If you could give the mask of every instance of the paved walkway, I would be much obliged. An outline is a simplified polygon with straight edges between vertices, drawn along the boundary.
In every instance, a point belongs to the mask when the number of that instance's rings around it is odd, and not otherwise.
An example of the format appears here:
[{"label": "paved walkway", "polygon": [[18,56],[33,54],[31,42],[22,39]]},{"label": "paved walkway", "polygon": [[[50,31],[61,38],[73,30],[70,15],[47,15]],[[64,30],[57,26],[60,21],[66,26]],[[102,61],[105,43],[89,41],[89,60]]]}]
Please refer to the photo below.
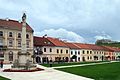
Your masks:
[{"label": "paved walkway", "polygon": [[[0,69],[0,76],[1,76],[14,80],[92,80],[94,79],[87,78],[80,76],[72,74],[65,72],[59,71],[52,68],[47,68],[40,65],[36,65],[39,67],[45,69],[44,71],[30,72],[2,72],[3,69]],[[4,69],[7,69],[11,67],[11,65],[4,65]]]},{"label": "paved walkway", "polygon": [[[92,65],[101,64],[112,63],[112,62],[102,62],[98,63],[93,63],[83,64],[75,65],[63,66],[51,67],[54,68],[64,68],[71,67],[84,66]],[[118,62],[116,61],[112,61],[114,62]]]}]

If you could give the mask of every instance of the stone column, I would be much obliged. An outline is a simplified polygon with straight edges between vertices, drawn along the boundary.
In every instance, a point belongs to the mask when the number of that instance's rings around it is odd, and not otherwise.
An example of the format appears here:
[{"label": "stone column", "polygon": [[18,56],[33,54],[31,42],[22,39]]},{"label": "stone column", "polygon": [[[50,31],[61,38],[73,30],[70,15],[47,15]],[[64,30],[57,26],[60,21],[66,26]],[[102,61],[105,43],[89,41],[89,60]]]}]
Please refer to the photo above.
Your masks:
[{"label": "stone column", "polygon": [[27,60],[27,54],[26,41],[26,14],[24,13],[22,17],[22,43],[21,41],[22,45],[21,52],[19,55],[19,61],[20,65],[25,65]]}]

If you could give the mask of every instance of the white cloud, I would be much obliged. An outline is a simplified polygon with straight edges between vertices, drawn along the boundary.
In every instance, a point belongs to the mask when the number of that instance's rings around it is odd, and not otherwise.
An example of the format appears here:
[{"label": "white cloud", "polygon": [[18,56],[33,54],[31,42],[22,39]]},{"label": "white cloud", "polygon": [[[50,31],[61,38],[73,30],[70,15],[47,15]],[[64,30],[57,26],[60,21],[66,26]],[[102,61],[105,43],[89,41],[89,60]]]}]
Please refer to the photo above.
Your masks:
[{"label": "white cloud", "polygon": [[81,36],[75,33],[76,32],[68,31],[65,29],[63,29],[61,28],[56,30],[54,29],[45,30],[41,32],[35,32],[35,36],[42,36],[46,34],[51,37],[59,38],[63,40],[74,42],[85,42],[85,39]]},{"label": "white cloud", "polygon": [[96,40],[105,39],[112,39],[112,37],[104,32],[105,31],[100,32],[96,31],[97,35],[94,37]]},{"label": "white cloud", "polygon": [[[115,40],[120,40],[119,34],[120,34],[119,29],[120,31],[120,26],[119,28],[120,22],[119,24],[120,18],[119,16],[120,12],[120,0],[33,0],[35,1],[27,0],[0,0],[0,14],[1,12],[0,18],[5,18],[7,17],[11,19],[15,19],[17,20],[21,19],[22,13],[24,11],[26,11],[27,15],[27,20],[31,26],[34,26],[34,32],[47,29],[59,29],[59,26],[67,30],[68,29],[79,34],[79,35],[82,34],[82,36],[90,42],[91,40],[92,42],[96,39],[107,38],[111,38],[111,36]],[[111,35],[105,36],[100,34],[91,34],[90,31],[92,30],[104,31],[109,34]],[[74,30],[73,28],[74,26]],[[70,38],[69,40],[71,40]]]}]

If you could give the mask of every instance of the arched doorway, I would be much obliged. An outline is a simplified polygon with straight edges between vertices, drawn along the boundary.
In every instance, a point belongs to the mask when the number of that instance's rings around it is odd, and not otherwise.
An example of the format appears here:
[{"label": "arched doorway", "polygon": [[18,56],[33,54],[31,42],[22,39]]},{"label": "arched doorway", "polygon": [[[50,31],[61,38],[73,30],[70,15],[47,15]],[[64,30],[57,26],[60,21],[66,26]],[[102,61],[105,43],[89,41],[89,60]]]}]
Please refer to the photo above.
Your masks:
[{"label": "arched doorway", "polygon": [[98,60],[98,56],[94,56],[94,60]]},{"label": "arched doorway", "polygon": [[36,61],[37,63],[41,63],[41,59],[38,55],[36,58]]},{"label": "arched doorway", "polygon": [[77,56],[75,55],[73,55],[72,58],[73,61],[77,62]]},{"label": "arched doorway", "polygon": [[65,59],[65,62],[68,62],[69,60],[69,58],[67,56]]}]

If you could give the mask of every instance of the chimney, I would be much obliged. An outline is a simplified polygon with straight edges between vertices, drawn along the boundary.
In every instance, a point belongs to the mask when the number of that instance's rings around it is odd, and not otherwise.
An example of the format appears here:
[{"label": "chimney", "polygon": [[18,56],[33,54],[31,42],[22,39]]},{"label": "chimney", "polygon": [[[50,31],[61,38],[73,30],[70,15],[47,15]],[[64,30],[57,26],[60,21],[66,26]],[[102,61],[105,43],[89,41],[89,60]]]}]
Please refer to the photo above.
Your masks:
[{"label": "chimney", "polygon": [[8,16],[5,20],[8,21],[9,21],[9,20]]}]

